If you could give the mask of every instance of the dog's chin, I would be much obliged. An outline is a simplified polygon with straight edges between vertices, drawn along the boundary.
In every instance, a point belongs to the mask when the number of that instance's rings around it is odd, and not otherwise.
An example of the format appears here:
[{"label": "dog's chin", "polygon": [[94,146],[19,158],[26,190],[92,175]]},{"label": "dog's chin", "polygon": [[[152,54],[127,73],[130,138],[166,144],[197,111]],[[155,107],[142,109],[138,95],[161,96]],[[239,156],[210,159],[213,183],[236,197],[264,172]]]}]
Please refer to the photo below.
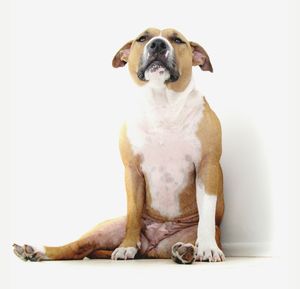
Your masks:
[{"label": "dog's chin", "polygon": [[145,80],[150,82],[161,83],[163,84],[170,79],[170,73],[169,71],[164,64],[158,61],[155,61],[149,65],[145,71],[144,76]]},{"label": "dog's chin", "polygon": [[145,69],[140,69],[137,75],[139,79],[143,81],[152,82],[156,84],[164,84],[168,82],[172,82],[177,80],[179,78],[179,74],[175,71],[174,71],[161,61],[157,60],[154,61],[147,65]]}]

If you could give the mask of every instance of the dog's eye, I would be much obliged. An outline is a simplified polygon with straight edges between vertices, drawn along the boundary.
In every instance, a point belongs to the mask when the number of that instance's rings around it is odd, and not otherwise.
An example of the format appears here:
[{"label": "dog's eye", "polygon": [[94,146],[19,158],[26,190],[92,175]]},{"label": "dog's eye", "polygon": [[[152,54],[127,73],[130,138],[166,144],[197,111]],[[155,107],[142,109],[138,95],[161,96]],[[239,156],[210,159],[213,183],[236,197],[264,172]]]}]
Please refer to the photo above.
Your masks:
[{"label": "dog's eye", "polygon": [[142,36],[138,38],[137,41],[138,42],[145,42],[147,38],[145,37],[147,36]]},{"label": "dog's eye", "polygon": [[183,44],[184,43],[180,38],[176,37],[172,40],[177,44]]}]

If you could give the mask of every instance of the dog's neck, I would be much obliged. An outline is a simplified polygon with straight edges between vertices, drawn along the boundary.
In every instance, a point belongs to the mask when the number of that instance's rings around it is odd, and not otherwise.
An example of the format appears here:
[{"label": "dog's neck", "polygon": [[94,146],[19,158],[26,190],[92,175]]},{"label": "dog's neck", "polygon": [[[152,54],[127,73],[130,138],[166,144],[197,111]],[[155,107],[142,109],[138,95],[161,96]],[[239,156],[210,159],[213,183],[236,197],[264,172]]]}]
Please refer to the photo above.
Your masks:
[{"label": "dog's neck", "polygon": [[176,92],[168,89],[164,83],[152,83],[150,80],[143,88],[143,94],[140,98],[141,109],[139,113],[142,119],[147,119],[147,123],[151,123],[153,127],[159,126],[172,127],[181,125],[185,122],[189,115],[193,114],[193,111],[199,108],[199,105],[202,105],[202,99],[199,103],[199,92],[197,92],[193,79],[192,78],[186,88],[180,92]]},{"label": "dog's neck", "polygon": [[184,90],[180,92],[176,92],[167,88],[167,87],[164,83],[154,82],[149,81],[145,86],[145,94],[144,98],[145,102],[144,104],[150,108],[154,109],[159,108],[163,109],[167,111],[176,109],[179,110],[183,108],[189,96],[195,89],[195,84],[192,78],[187,86]]}]

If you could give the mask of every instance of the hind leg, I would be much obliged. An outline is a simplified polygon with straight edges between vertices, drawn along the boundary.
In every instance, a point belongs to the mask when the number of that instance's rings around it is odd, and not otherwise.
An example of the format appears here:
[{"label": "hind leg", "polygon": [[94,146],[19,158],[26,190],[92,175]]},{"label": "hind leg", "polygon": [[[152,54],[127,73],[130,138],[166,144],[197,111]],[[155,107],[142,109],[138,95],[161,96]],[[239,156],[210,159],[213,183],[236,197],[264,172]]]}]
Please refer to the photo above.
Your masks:
[{"label": "hind leg", "polygon": [[[194,226],[190,227],[182,230],[160,241],[156,247],[145,253],[145,256],[149,258],[158,258],[167,259],[171,258],[175,261],[173,257],[175,257],[176,253],[174,252],[180,251],[180,255],[184,255],[183,249],[181,245],[187,245],[189,246],[185,246],[188,250],[186,251],[190,251],[190,249],[188,249],[191,245],[194,251],[194,246],[197,236],[197,225]],[[179,247],[179,242],[181,244]]]},{"label": "hind leg", "polygon": [[83,257],[100,258],[107,258],[112,251],[120,245],[125,235],[126,217],[121,217],[101,223],[85,234],[78,240],[63,246],[53,247],[46,246],[39,248],[27,245],[21,246],[14,244],[14,252],[17,256],[26,261],[28,260],[33,261],[56,260],[77,260],[85,258]]},{"label": "hind leg", "polygon": [[[185,264],[189,264],[193,262],[196,258],[197,248],[195,247],[195,243],[197,239],[197,225],[184,229],[176,233],[171,236],[160,241],[158,245],[150,251],[145,253],[145,257],[152,258],[160,258],[165,259],[172,258],[175,262]],[[216,226],[215,236],[217,244],[221,249],[221,239],[220,230],[219,226]],[[206,259],[209,261],[222,261],[218,259],[211,259],[213,260]]]}]

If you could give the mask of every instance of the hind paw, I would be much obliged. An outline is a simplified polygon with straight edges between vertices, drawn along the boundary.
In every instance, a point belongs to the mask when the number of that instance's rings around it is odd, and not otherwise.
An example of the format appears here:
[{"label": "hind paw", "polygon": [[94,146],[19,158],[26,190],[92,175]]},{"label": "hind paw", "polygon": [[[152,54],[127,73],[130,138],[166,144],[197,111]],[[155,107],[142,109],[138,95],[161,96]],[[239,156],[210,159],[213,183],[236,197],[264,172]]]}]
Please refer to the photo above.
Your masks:
[{"label": "hind paw", "polygon": [[43,249],[39,250],[34,248],[34,247],[28,245],[20,246],[16,244],[13,244],[13,250],[16,256],[23,260],[24,261],[31,261],[35,262],[45,260],[49,260],[49,259],[46,255]]},{"label": "hind paw", "polygon": [[195,247],[191,244],[190,243],[186,243],[178,242],[179,243],[174,244],[172,248],[172,260],[180,264],[190,264],[194,262],[195,261],[196,253]]}]

